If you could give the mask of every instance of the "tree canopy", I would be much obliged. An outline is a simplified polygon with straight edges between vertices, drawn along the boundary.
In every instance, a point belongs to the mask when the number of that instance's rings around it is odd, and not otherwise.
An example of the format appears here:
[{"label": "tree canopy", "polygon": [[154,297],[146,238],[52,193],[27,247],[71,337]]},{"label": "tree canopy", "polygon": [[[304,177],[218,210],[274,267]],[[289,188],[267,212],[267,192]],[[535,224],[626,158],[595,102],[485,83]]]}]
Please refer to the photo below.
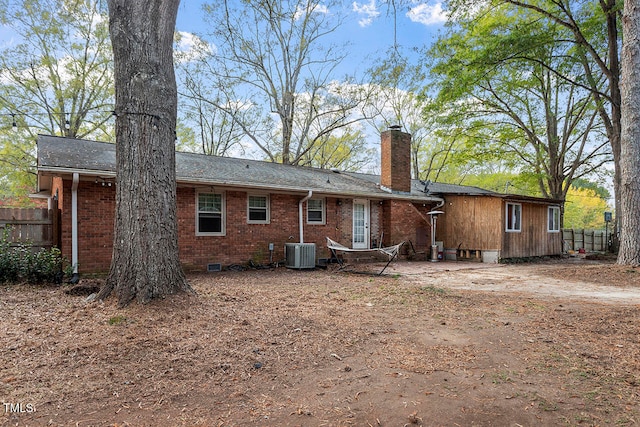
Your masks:
[{"label": "tree canopy", "polygon": [[215,82],[219,95],[209,101],[233,120],[269,160],[290,164],[298,164],[334,131],[348,126],[358,119],[350,114],[363,102],[359,87],[334,83],[334,69],[346,55],[340,47],[324,41],[340,24],[339,17],[334,14],[329,17],[328,10],[334,3],[320,3],[314,0],[280,1],[250,1],[240,2],[225,1],[206,5],[205,12],[212,27],[211,37],[218,53],[206,59],[211,63],[206,69],[211,81]]},{"label": "tree canopy", "polygon": [[88,137],[103,140],[113,140],[113,81],[111,49],[108,33],[105,5],[101,0],[79,1],[28,0],[24,1],[0,0],[0,21],[11,28],[17,35],[15,43],[5,44],[0,51],[0,100],[4,113],[0,137],[2,144],[0,162],[0,181],[9,181],[14,188],[8,187],[9,193],[20,195],[35,184],[35,138],[38,133],[81,138]]},{"label": "tree canopy", "polygon": [[[577,180],[610,177],[610,169],[601,167],[617,157],[616,138],[619,133],[618,47],[621,3],[611,0],[574,3],[568,0],[509,0],[505,2],[449,1],[450,24],[432,51],[424,51],[423,64],[414,64],[395,38],[391,49],[372,61],[371,73],[362,83],[334,72],[347,54],[346,46],[326,42],[342,24],[339,2],[321,3],[310,0],[281,1],[212,2],[203,9],[211,24],[209,34],[174,33],[176,42],[188,37],[195,48],[174,57],[180,73],[180,119],[175,129],[178,140],[174,147],[215,155],[251,155],[285,163],[352,170],[372,168],[377,139],[370,138],[393,123],[412,134],[412,175],[416,178],[468,184],[478,181],[490,189],[519,188],[531,194],[563,199]],[[20,35],[16,43],[3,46],[0,97],[4,111],[0,136],[0,186],[5,194],[28,193],[35,184],[34,135],[42,133],[113,141],[113,67],[107,29],[106,6],[102,0],[27,0],[0,0],[0,19]],[[395,15],[407,2],[385,2]],[[433,73],[428,75],[418,65],[428,65]]]},{"label": "tree canopy", "polygon": [[459,137],[468,140],[467,149],[483,156],[490,155],[497,159],[510,155],[519,171],[536,175],[541,196],[563,200],[573,180],[593,173],[610,160],[610,148],[591,92],[583,86],[560,76],[572,74],[578,75],[581,64],[571,56],[572,46],[559,42],[565,29],[553,21],[538,19],[533,12],[518,9],[509,3],[503,3],[486,10],[478,10],[470,17],[458,20],[448,33],[437,42],[430,52],[435,61],[430,68],[438,89],[438,105],[456,129],[463,129]]}]

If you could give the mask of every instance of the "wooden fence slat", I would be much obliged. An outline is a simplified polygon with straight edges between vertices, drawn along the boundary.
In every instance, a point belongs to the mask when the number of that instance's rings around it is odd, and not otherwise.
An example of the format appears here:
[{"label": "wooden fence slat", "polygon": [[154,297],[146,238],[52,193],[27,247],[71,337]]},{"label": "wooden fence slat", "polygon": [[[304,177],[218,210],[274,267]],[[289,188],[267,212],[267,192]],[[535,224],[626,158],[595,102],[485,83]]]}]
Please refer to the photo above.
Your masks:
[{"label": "wooden fence slat", "polygon": [[607,250],[607,244],[605,234],[605,230],[589,229],[563,229],[562,232],[565,250],[575,250],[584,249],[587,251],[598,251],[602,252]]},{"label": "wooden fence slat", "polygon": [[36,247],[40,247],[49,248],[53,246],[59,246],[59,220],[60,216],[57,208],[51,210],[40,208],[25,209],[17,208],[0,208],[0,229],[10,229],[9,236],[12,246],[16,246],[21,243],[29,243]]}]

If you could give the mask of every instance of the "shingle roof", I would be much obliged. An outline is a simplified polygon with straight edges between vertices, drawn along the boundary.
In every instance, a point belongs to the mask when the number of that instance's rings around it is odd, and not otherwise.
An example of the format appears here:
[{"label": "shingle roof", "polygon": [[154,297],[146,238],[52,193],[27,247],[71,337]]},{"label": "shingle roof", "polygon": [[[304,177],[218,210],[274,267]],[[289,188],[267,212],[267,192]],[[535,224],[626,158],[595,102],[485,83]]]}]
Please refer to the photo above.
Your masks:
[{"label": "shingle roof", "polygon": [[[425,193],[420,181],[414,180],[410,194],[392,194],[379,187],[379,176],[374,175],[332,171],[325,169],[286,165],[262,161],[179,152],[176,156],[176,171],[178,183],[213,185],[248,188],[303,192],[311,190],[315,193],[331,195],[358,196],[373,198],[398,198],[425,201],[441,201],[439,197]],[[40,135],[38,139],[38,170],[42,173],[56,173],[61,174],[75,172],[95,176],[114,176],[116,165],[115,154],[116,146],[113,144],[77,139]]]},{"label": "shingle roof", "polygon": [[[482,195],[498,195],[499,193],[477,187],[433,182],[428,181],[426,182],[420,180],[412,179],[412,192],[421,192],[432,195],[457,194]],[[381,176],[377,175],[360,173],[344,172],[360,179],[379,184]]]},{"label": "shingle roof", "polygon": [[[461,195],[498,197],[506,200],[519,201],[525,201],[534,203],[553,204],[560,204],[564,201],[516,194],[505,194],[496,192],[478,187],[427,181],[415,180],[412,180],[412,193],[423,192],[428,195],[444,198],[448,195]],[[360,179],[379,184],[380,178],[378,175],[358,173],[344,172]]]},{"label": "shingle roof", "polygon": [[426,182],[425,185],[427,189],[429,194],[454,194],[477,195],[491,195],[496,196],[500,194],[498,193],[477,187],[443,183],[435,182]]},{"label": "shingle roof", "polygon": [[[546,203],[563,203],[558,200],[551,200],[534,197],[498,193],[477,187],[416,180],[412,180],[411,193],[392,193],[380,187],[380,175],[339,171],[236,158],[213,156],[192,153],[176,152],[176,175],[179,184],[204,185],[214,185],[276,191],[307,192],[311,190],[317,194],[374,198],[384,199],[395,198],[422,201],[441,201],[447,194],[464,195],[489,196]],[[106,177],[115,176],[116,163],[115,154],[116,148],[115,144],[78,139],[44,135],[39,135],[37,145],[38,173],[61,175],[77,172],[85,175]]]}]

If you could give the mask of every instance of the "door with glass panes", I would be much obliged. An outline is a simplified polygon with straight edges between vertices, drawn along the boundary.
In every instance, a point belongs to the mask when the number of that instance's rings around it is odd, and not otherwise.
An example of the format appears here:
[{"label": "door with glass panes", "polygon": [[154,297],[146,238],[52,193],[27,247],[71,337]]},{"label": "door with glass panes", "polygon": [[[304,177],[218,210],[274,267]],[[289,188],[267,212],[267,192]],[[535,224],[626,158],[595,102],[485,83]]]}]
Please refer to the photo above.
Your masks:
[{"label": "door with glass panes", "polygon": [[369,223],[370,219],[369,208],[369,201],[362,199],[355,199],[353,202],[353,216],[352,247],[356,249],[369,249]]}]

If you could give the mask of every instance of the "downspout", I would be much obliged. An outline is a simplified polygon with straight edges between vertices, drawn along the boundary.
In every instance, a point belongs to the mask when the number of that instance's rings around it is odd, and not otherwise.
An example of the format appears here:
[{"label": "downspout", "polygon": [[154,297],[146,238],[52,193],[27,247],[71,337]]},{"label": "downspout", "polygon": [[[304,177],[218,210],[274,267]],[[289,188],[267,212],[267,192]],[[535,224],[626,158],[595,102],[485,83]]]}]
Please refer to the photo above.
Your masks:
[{"label": "downspout", "polygon": [[[436,239],[435,241],[436,235],[435,237],[436,230],[436,226],[437,214],[436,216],[432,215],[430,215],[432,219],[431,226],[432,228],[431,233],[432,247],[433,245],[434,247]],[[432,212],[436,211],[445,204],[445,200],[443,199],[442,201],[437,204],[434,208],[432,208],[430,212]]]},{"label": "downspout", "polygon": [[71,217],[72,225],[71,223],[72,231],[72,258],[73,274],[72,281],[75,280],[77,281],[78,275],[78,215],[77,206],[78,204],[77,193],[79,181],[79,173],[73,173],[72,188],[71,197]]},{"label": "downspout", "polygon": [[299,202],[299,228],[300,242],[298,243],[304,243],[304,239],[303,234],[304,234],[303,219],[303,203],[309,200],[312,196],[312,190],[309,190],[307,196],[306,196],[302,199]]},{"label": "downspout", "polygon": [[444,198],[443,200],[436,205],[436,206],[431,209],[432,211],[437,210],[441,207],[444,206],[445,202]]}]

